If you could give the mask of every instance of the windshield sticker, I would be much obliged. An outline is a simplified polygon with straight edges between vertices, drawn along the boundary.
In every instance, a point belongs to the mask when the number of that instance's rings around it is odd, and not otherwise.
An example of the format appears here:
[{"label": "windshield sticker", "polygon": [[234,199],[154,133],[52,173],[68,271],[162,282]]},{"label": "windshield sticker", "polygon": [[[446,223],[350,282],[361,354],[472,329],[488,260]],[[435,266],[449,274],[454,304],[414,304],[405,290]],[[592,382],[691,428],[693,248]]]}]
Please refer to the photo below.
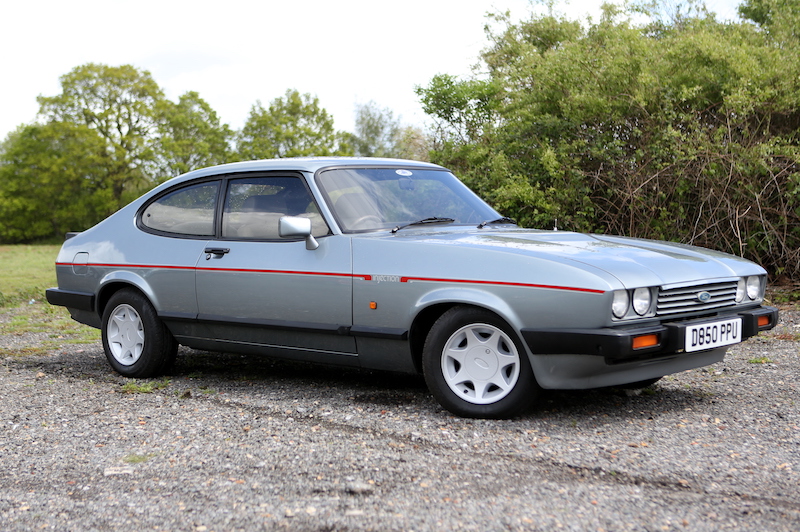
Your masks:
[{"label": "windshield sticker", "polygon": [[412,176],[413,174],[411,171],[403,169],[398,169],[397,171],[396,169],[396,174],[406,177]]}]

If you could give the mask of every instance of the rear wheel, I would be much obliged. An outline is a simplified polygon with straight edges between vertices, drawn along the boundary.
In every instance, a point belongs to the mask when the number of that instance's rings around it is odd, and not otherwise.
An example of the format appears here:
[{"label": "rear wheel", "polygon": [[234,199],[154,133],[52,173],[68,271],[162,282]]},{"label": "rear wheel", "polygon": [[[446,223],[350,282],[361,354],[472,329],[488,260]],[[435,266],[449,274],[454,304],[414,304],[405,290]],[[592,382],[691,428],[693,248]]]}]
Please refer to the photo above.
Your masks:
[{"label": "rear wheel", "polygon": [[102,340],[106,356],[111,366],[123,376],[141,378],[156,376],[167,370],[173,364],[177,351],[177,344],[170,332],[158,317],[151,303],[138,290],[126,288],[115,293],[110,299],[103,314],[102,325]]},{"label": "rear wheel", "polygon": [[479,308],[460,306],[446,311],[435,323],[428,334],[423,351],[423,370],[427,385],[441,405],[454,414],[465,417],[494,418],[507,418],[519,414],[530,406],[539,394],[540,389],[535,380],[524,348],[508,325],[495,314]]}]

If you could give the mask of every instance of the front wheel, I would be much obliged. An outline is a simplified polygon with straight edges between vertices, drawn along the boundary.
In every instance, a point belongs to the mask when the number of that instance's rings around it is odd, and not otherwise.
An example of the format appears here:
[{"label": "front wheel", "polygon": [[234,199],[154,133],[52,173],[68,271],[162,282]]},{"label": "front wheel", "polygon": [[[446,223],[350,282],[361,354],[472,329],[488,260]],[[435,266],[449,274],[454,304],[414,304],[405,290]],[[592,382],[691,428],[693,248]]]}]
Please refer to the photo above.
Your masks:
[{"label": "front wheel", "polygon": [[435,323],[428,334],[423,351],[423,372],[429,389],[443,407],[458,416],[478,418],[508,418],[517,415],[529,407],[538,396],[540,389],[536,382],[524,348],[508,325],[495,314],[479,308],[460,306],[446,311]]},{"label": "front wheel", "polygon": [[124,289],[115,293],[110,299],[104,310],[101,329],[103,345],[106,356],[113,369],[125,377],[145,378],[156,376],[167,370],[174,360],[177,352],[177,343],[167,328],[158,317],[151,303],[139,291],[132,289]]}]

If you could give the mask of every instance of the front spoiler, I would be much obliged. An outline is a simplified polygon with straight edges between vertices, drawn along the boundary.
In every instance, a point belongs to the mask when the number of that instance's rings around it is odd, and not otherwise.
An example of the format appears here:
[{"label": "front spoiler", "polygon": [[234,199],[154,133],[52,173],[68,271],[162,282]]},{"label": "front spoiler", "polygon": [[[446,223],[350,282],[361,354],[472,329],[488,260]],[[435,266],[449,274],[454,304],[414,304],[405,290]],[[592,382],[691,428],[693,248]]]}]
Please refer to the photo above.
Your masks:
[{"label": "front spoiler", "polygon": [[[759,332],[774,328],[778,321],[778,308],[763,306],[727,315],[720,315],[693,320],[671,322],[635,328],[569,329],[522,329],[521,334],[533,355],[556,355],[560,354],[579,355],[592,355],[604,357],[608,364],[617,364],[636,360],[657,358],[683,352],[686,326],[716,321],[722,318],[742,317],[742,340],[754,336]],[[658,340],[657,346],[633,348],[633,339],[654,334]],[[762,324],[758,325],[761,317]]]}]

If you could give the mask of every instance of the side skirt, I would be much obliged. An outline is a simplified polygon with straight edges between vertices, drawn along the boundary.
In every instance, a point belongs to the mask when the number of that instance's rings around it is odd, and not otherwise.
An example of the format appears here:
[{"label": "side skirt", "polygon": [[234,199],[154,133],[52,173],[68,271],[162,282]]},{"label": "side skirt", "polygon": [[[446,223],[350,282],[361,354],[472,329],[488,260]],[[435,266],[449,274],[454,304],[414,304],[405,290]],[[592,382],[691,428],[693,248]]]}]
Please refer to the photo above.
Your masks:
[{"label": "side skirt", "polygon": [[196,349],[272,356],[278,358],[337,365],[351,366],[408,373],[416,373],[411,354],[406,329],[371,328],[270,320],[225,320],[215,316],[160,315],[161,317],[180,344]]}]

